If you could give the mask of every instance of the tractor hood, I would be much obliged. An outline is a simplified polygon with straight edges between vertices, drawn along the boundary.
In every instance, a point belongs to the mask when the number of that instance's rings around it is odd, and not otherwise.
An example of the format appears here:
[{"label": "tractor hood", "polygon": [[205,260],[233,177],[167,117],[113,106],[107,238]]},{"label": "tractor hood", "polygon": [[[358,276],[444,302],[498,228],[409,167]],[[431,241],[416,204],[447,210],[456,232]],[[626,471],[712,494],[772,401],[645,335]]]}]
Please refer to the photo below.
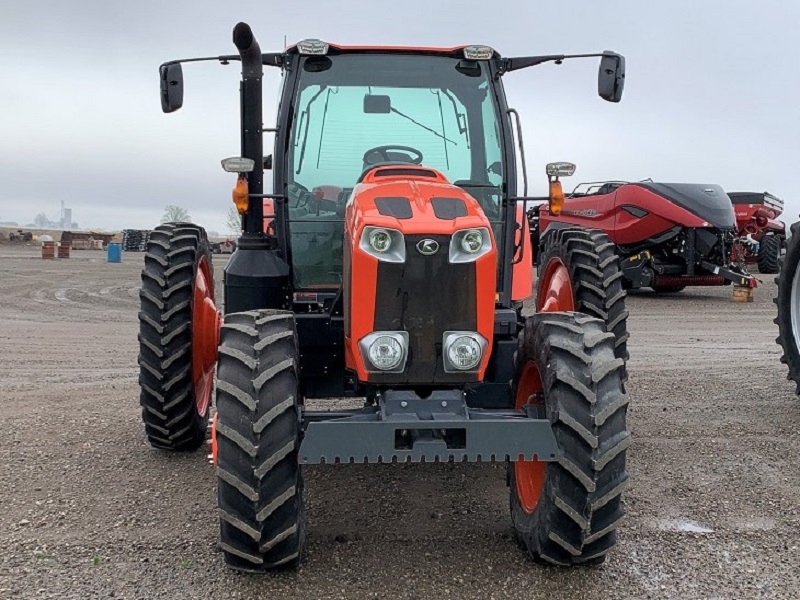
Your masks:
[{"label": "tractor hood", "polygon": [[[348,202],[345,225],[344,274],[343,296],[347,365],[357,372],[360,381],[377,384],[424,385],[460,384],[482,380],[491,353],[494,325],[497,263],[497,253],[490,223],[476,200],[461,189],[453,185],[438,171],[407,165],[377,167],[368,172],[356,186]],[[369,355],[368,347],[387,336],[398,336],[397,346],[404,349],[405,361],[396,368],[381,370]],[[482,350],[473,352],[480,362],[461,370],[452,367],[451,347],[456,334],[470,336]],[[465,243],[468,234],[477,243],[471,251]]]},{"label": "tractor hood", "polygon": [[731,200],[720,185],[705,184],[638,182],[634,184],[650,191],[666,199],[692,213],[715,227],[724,228],[735,228],[735,218]]},{"label": "tractor hood", "polygon": [[372,225],[389,227],[401,230],[405,234],[435,234],[452,235],[456,230],[474,227],[490,227],[489,222],[476,200],[462,189],[453,185],[437,170],[408,165],[377,167],[366,174],[353,191],[348,206],[348,220],[356,219],[351,225],[355,233],[362,221]]}]

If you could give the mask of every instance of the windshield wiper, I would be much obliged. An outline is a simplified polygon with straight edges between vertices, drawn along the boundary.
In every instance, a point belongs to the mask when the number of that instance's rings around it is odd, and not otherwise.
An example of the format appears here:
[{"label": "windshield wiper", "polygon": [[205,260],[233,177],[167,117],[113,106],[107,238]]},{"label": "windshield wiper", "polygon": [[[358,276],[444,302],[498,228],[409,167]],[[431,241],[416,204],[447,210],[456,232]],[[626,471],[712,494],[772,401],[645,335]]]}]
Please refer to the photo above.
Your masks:
[{"label": "windshield wiper", "polygon": [[295,174],[299,174],[301,171],[304,159],[309,129],[310,126],[311,110],[312,105],[322,93],[328,89],[327,86],[323,86],[311,99],[301,115],[301,121],[304,115],[306,120],[306,125],[297,168]]},{"label": "windshield wiper", "polygon": [[320,137],[318,149],[317,163],[316,165],[317,169],[319,169],[321,154],[322,145],[325,125],[327,116],[329,101],[331,93],[331,89],[329,87],[326,97],[321,126],[320,131]]},{"label": "windshield wiper", "polygon": [[443,89],[442,91],[452,104],[456,118],[457,126],[458,124],[459,133],[464,135],[466,139],[468,147],[469,149],[469,138],[468,129],[465,124],[462,124],[462,118],[466,123],[466,119],[463,113],[459,112],[456,102],[453,96],[449,90]]},{"label": "windshield wiper", "polygon": [[457,143],[431,128],[417,121],[405,114],[401,112],[393,107],[389,108],[393,113],[397,114],[424,129],[430,132],[444,140],[452,144],[457,145]]}]

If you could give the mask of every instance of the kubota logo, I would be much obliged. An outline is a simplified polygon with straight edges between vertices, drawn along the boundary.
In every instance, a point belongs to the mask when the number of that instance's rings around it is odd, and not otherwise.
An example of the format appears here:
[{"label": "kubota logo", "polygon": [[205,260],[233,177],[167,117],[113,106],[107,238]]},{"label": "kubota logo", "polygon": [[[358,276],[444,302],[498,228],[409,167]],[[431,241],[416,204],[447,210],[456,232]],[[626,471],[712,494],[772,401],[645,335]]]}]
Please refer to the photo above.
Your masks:
[{"label": "kubota logo", "polygon": [[425,256],[429,256],[435,254],[439,249],[439,244],[437,241],[430,239],[422,239],[416,246],[418,251]]}]

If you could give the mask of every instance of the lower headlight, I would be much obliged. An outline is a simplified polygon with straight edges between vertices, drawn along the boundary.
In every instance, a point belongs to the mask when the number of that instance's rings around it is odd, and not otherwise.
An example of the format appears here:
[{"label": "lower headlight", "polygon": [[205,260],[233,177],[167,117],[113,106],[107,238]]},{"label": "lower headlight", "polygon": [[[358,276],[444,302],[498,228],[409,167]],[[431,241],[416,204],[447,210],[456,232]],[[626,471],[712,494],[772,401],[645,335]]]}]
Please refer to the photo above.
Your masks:
[{"label": "lower headlight", "polygon": [[474,332],[457,332],[451,331],[445,333],[443,337],[444,357],[444,367],[446,372],[455,372],[476,371],[479,366],[487,345],[485,338]]},{"label": "lower headlight", "polygon": [[396,368],[402,360],[403,356],[403,349],[401,343],[395,338],[388,336],[380,336],[370,344],[368,351],[368,356],[371,363],[380,370],[390,370]]},{"label": "lower headlight", "polygon": [[367,371],[396,372],[402,372],[405,366],[408,344],[408,332],[374,332],[364,337],[359,343]]}]

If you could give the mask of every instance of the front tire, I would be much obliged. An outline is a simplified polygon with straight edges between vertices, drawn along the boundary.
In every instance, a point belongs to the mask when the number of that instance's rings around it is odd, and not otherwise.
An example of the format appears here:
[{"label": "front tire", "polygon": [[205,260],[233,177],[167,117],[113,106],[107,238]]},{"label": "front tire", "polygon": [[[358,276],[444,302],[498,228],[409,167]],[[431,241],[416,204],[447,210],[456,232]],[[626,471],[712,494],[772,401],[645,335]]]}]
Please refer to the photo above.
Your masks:
[{"label": "front tire", "polygon": [[[628,312],[625,305],[626,292],[623,287],[623,274],[620,268],[614,245],[605,233],[598,230],[578,228],[567,228],[549,232],[544,238],[537,276],[537,312],[557,310],[581,312],[597,318],[604,322],[608,331],[614,334],[615,356],[626,362],[629,357],[627,346],[629,335],[627,328]],[[559,277],[563,280],[563,293],[558,291]],[[623,367],[622,378],[627,381],[627,370]],[[559,293],[563,296],[571,296],[571,303],[568,297],[558,297]]]},{"label": "front tire", "polygon": [[181,451],[194,451],[205,442],[208,422],[217,342],[218,315],[214,306],[213,267],[205,229],[186,223],[167,223],[150,232],[141,279],[139,323],[140,404],[147,439],[154,448]]},{"label": "front tire", "polygon": [[757,258],[758,269],[761,274],[776,274],[780,272],[780,258],[782,246],[782,237],[773,234],[763,235],[759,246]]},{"label": "front tire", "polygon": [[515,534],[533,558],[557,565],[600,564],[616,542],[616,529],[624,513],[621,494],[627,483],[626,452],[631,439],[626,426],[627,399],[621,381],[623,361],[614,355],[614,334],[607,333],[601,321],[582,314],[551,312],[536,315],[528,319],[520,337],[515,363],[514,395],[518,410],[528,403],[543,403],[561,452],[558,462],[519,461],[510,466],[511,514]]},{"label": "front tire", "polygon": [[263,310],[228,314],[222,328],[219,352],[215,438],[217,454],[218,503],[220,520],[220,545],[228,565],[238,570],[261,572],[279,568],[292,568],[299,565],[305,537],[305,527],[302,494],[303,487],[298,458],[300,427],[297,369],[299,364],[297,338],[293,314],[285,311]]},{"label": "front tire", "polygon": [[778,326],[779,334],[776,340],[783,350],[783,354],[780,360],[788,366],[788,379],[794,381],[796,385],[795,393],[800,395],[800,234],[791,236],[780,275],[774,279],[778,286],[777,296],[774,300],[777,306],[777,316],[774,321]]}]

